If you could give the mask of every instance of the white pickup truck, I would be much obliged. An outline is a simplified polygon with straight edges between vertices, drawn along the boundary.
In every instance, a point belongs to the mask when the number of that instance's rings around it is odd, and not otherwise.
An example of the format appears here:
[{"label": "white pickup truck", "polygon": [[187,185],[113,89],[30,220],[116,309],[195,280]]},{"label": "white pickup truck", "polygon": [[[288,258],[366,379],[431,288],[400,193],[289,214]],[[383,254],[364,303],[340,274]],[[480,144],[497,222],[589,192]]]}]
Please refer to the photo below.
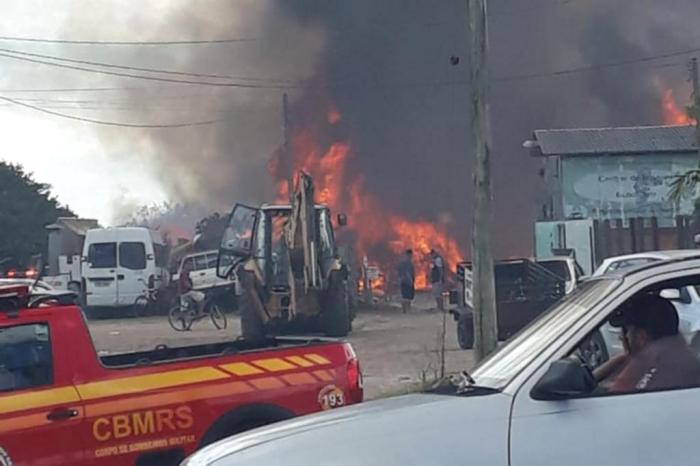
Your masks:
[{"label": "white pickup truck", "polygon": [[[683,339],[670,324],[675,309],[661,297],[670,291],[700,284],[700,250],[696,257],[675,257],[586,281],[481,363],[471,375],[462,374],[458,384],[446,384],[432,392],[382,400],[324,414],[294,420],[229,438],[200,451],[182,464],[189,466],[279,465],[292,466],[312,465],[361,466],[437,465],[442,466],[484,465],[495,466],[584,466],[599,465],[634,466],[677,466],[697,463],[697,407],[700,403],[700,361]],[[641,338],[640,324],[622,324],[629,338],[637,342],[610,386],[581,361],[581,349],[595,332],[629,312],[629,316],[647,316],[644,326],[647,339]],[[614,389],[623,375],[633,381],[626,390]],[[641,299],[658,303],[654,306],[631,306]]]},{"label": "white pickup truck", "polygon": [[[216,288],[234,286],[236,292],[239,292],[236,286],[236,277],[235,273],[231,278],[221,278],[217,276],[217,269],[218,251],[215,250],[211,251],[207,251],[190,254],[184,257],[181,262],[177,272],[172,279],[175,283],[179,278],[180,274],[186,264],[191,264],[190,277],[192,281],[193,289],[204,292]],[[222,257],[222,260],[230,260],[230,258]],[[228,264],[222,264],[224,267]]]}]

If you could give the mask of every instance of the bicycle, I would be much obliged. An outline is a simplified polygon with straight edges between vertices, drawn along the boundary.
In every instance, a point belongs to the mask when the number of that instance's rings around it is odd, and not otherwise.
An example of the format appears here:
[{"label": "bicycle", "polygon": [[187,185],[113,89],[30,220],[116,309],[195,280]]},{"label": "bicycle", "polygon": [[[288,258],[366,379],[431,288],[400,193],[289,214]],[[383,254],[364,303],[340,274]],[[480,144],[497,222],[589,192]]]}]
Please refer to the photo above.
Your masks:
[{"label": "bicycle", "polygon": [[189,331],[194,323],[207,317],[211,318],[213,324],[219,330],[227,328],[227,319],[225,314],[220,307],[215,301],[214,297],[207,297],[201,310],[199,308],[196,303],[188,299],[178,299],[179,302],[168,311],[168,320],[171,327],[176,331]]},{"label": "bicycle", "polygon": [[143,317],[149,314],[158,302],[160,290],[155,286],[155,282],[152,287],[145,279],[139,278],[138,280],[146,285],[146,289],[143,294],[137,297],[133,305],[133,311],[134,317]]}]

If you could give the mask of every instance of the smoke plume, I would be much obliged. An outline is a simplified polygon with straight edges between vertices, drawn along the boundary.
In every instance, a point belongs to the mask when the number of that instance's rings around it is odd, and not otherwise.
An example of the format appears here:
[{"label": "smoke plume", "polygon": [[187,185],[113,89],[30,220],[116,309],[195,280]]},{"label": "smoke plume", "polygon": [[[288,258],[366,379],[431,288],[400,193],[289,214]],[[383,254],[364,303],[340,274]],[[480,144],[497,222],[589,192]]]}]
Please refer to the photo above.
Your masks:
[{"label": "smoke plume", "polygon": [[[351,2],[320,0],[242,0],[210,9],[187,2],[170,11],[162,26],[151,31],[153,37],[217,37],[237,35],[258,38],[252,43],[123,56],[131,63],[160,63],[171,68],[238,75],[261,84],[290,83],[290,120],[297,126],[310,122],[315,111],[324,119],[329,99],[342,115],[343,137],[352,143],[353,157],[349,169],[364,176],[364,187],[392,211],[411,218],[450,223],[450,229],[466,251],[470,241],[471,189],[469,125],[468,48],[465,0],[355,0]],[[699,15],[696,0],[622,2],[547,0],[516,2],[490,1],[492,101],[495,197],[495,234],[498,257],[530,253],[542,180],[538,174],[540,161],[531,159],[521,145],[538,128],[596,127],[662,123],[661,101],[664,89],[674,88],[679,99],[688,96],[683,56],[556,75],[551,72],[611,63],[689,49],[700,45]],[[265,165],[283,139],[280,89],[227,89],[173,86],[180,108],[164,111],[172,119],[194,119],[215,112],[223,121],[211,126],[179,130],[143,130],[124,139],[124,132],[104,131],[105,137],[152,161],[175,202],[196,203],[220,209],[238,201],[258,202],[273,199],[275,192]],[[128,92],[131,103],[163,97],[162,90]],[[453,66],[448,58],[459,55],[461,64]]]}]

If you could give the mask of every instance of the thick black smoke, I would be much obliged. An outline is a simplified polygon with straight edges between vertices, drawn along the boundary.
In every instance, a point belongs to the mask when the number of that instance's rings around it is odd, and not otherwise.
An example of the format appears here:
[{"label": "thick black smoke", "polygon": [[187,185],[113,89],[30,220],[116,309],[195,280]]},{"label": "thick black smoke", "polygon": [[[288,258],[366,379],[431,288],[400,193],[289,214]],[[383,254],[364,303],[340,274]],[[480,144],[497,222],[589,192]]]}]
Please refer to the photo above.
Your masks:
[{"label": "thick black smoke", "polygon": [[[366,188],[392,210],[412,218],[448,222],[466,251],[468,247],[471,189],[468,95],[468,41],[466,29],[466,0],[277,0],[265,8],[255,31],[262,41],[229,57],[207,54],[176,57],[180,69],[214,69],[296,80],[294,73],[318,78],[312,83],[324,83],[343,116],[343,128],[355,152],[351,170],[364,175]],[[538,174],[541,162],[530,158],[520,145],[538,128],[595,127],[662,123],[661,97],[665,88],[676,88],[676,96],[686,98],[684,56],[555,76],[549,73],[593,64],[610,63],[692,48],[700,45],[700,11],[695,0],[660,1],[556,0],[490,1],[492,101],[497,255],[530,254],[542,180]],[[154,154],[177,201],[198,201],[218,206],[238,200],[266,201],[275,194],[266,176],[266,159],[280,143],[279,91],[241,91],[236,98],[216,90],[228,122],[204,131],[144,132],[144,154]],[[214,28],[210,16],[182,14],[176,24],[179,32],[214,36],[227,30],[227,18],[238,18],[245,3],[211,12],[216,18]],[[292,92],[292,114],[314,107],[313,92]],[[461,56],[460,65],[451,66],[449,56]]]},{"label": "thick black smoke", "polygon": [[[530,253],[533,225],[538,213],[537,201],[540,193],[539,161],[530,159],[520,145],[538,128],[593,127],[662,124],[661,97],[665,88],[672,87],[683,97],[684,57],[570,74],[529,79],[516,77],[621,61],[690,48],[700,43],[700,33],[692,28],[700,18],[700,10],[692,0],[669,3],[652,1],[632,2],[538,0],[522,2],[490,1],[492,104],[494,149],[495,211],[498,256]],[[468,246],[471,186],[468,97],[468,46],[465,0],[401,0],[337,2],[318,0],[286,0],[279,2],[306,24],[322,23],[330,34],[322,62],[330,80],[336,101],[351,128],[353,145],[360,158],[356,168],[365,174],[368,187],[395,210],[436,221],[442,218],[455,218],[455,233],[462,244]],[[453,68],[447,59],[452,55],[462,56],[461,65]]]}]

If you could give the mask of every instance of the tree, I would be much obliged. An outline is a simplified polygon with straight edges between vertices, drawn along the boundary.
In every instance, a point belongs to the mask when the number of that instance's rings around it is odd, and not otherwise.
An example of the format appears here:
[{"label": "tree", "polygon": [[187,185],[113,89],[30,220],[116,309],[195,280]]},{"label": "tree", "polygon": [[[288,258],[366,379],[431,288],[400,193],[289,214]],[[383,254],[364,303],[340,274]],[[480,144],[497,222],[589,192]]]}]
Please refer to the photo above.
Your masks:
[{"label": "tree", "polygon": [[44,227],[55,222],[59,216],[74,216],[69,208],[61,206],[55,197],[51,194],[49,185],[35,181],[30,173],[25,172],[21,166],[0,161],[0,269],[27,266],[33,256],[46,253],[48,238],[48,232]]},{"label": "tree", "polygon": [[[684,199],[694,199],[693,226],[694,233],[700,233],[700,196],[698,192],[698,186],[700,186],[700,169],[691,169],[679,176],[671,183],[669,195],[671,201],[677,204]],[[696,125],[700,125],[700,108],[696,105],[691,105],[686,108],[688,116],[694,120]]]}]

